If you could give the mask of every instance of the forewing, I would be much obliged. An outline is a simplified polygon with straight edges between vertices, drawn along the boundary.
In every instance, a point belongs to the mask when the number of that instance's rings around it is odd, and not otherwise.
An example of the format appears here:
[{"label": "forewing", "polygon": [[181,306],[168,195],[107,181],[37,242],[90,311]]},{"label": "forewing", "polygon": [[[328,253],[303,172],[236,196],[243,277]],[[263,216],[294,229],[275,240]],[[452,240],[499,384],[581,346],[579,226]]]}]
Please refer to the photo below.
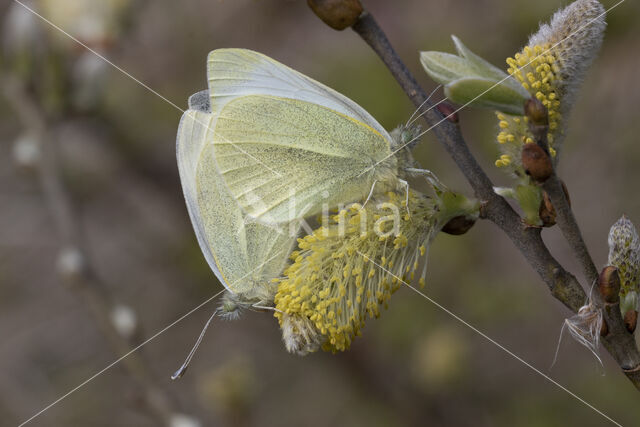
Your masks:
[{"label": "forewing", "polygon": [[368,125],[390,140],[388,133],[370,114],[356,103],[345,96],[322,84],[264,55],[254,51],[243,49],[219,49],[211,52],[208,57],[207,70],[212,110],[216,114],[222,110],[225,104],[234,98],[251,95],[268,95],[305,101],[324,106],[348,116]]},{"label": "forewing", "polygon": [[372,188],[376,163],[390,156],[390,143],[382,134],[365,124],[334,110],[314,103],[265,95],[248,95],[229,101],[218,114],[214,138],[215,155],[219,170],[230,192],[247,214],[262,222],[273,224],[284,223],[321,212],[323,203],[332,208],[339,204],[363,200]]}]

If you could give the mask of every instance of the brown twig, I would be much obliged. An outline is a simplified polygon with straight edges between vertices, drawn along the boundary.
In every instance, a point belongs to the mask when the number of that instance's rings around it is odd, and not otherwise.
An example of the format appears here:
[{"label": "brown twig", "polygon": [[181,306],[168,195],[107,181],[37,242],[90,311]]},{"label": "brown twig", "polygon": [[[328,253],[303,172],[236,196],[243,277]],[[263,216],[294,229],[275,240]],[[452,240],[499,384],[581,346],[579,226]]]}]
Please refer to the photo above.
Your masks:
[{"label": "brown twig", "polygon": [[561,182],[554,172],[549,179],[544,183],[543,188],[547,193],[556,212],[556,220],[559,227],[581,265],[585,277],[588,283],[596,283],[599,273],[583,239],[582,234],[566,196],[563,190]]},{"label": "brown twig", "polygon": [[[116,306],[108,294],[104,285],[97,275],[88,259],[77,217],[70,197],[60,177],[53,126],[49,124],[48,118],[20,80],[11,75],[4,75],[2,79],[3,94],[25,129],[29,130],[38,141],[41,153],[37,170],[46,204],[54,220],[60,239],[60,249],[59,256],[72,258],[72,262],[67,262],[67,267],[59,268],[60,279],[81,297],[118,358],[128,353],[136,344],[133,339],[141,335],[139,328],[136,332],[127,337],[119,333],[112,320],[113,310]],[[162,390],[154,384],[147,363],[137,354],[131,354],[121,360],[123,365],[135,381],[136,386],[134,391],[141,408],[160,424],[168,424],[175,412],[173,400]]]},{"label": "brown twig", "polygon": [[[533,97],[525,102],[525,114],[529,120],[528,126],[536,142],[528,145],[538,149],[539,158],[527,158],[529,164],[524,167],[534,182],[540,184],[549,197],[556,214],[556,221],[558,225],[580,263],[586,280],[590,286],[597,282],[599,274],[582,236],[581,231],[573,214],[566,190],[557,175],[552,158],[548,139],[549,123],[547,108],[537,98]],[[525,159],[523,150],[523,165]]]},{"label": "brown twig", "polygon": [[[524,226],[520,217],[505,200],[494,192],[492,183],[469,150],[458,125],[432,106],[425,93],[394,50],[386,36],[371,14],[365,11],[352,27],[371,47],[379,56],[396,79],[404,91],[415,105],[425,111],[424,118],[439,141],[453,159],[472,187],[476,197],[483,201],[482,217],[491,221],[506,233],[525,258],[548,286],[555,298],[575,312],[585,303],[587,298],[583,288],[574,276],[563,268],[551,254],[541,238],[539,229]],[[640,390],[640,355],[632,335],[625,331],[619,311],[606,309],[605,318],[609,327],[609,334],[603,339],[604,345],[635,386]],[[570,231],[567,238],[581,261],[588,281],[597,278],[597,272],[580,234],[570,209],[557,213],[563,216],[564,228]],[[551,190],[556,197],[558,186],[551,186]],[[560,186],[560,194],[568,204]],[[564,209],[561,204],[555,209]]]},{"label": "brown twig", "polygon": [[[607,301],[600,292],[594,292],[590,294],[593,303],[602,310],[607,330],[603,341],[605,346],[632,382],[638,387],[640,375],[638,353],[634,335],[628,332],[620,311],[620,301],[617,292],[613,300]],[[550,175],[543,180],[542,187],[549,197],[556,213],[556,221],[562,232],[580,263],[587,282],[592,286],[598,283],[600,275],[584,241],[581,232],[574,215],[565,189],[553,166],[550,170]],[[532,98],[525,109],[529,118],[529,126],[535,138],[535,143],[543,149],[548,163],[552,165],[547,136],[548,128],[547,110],[540,102]],[[529,109],[534,104],[538,104]]]}]

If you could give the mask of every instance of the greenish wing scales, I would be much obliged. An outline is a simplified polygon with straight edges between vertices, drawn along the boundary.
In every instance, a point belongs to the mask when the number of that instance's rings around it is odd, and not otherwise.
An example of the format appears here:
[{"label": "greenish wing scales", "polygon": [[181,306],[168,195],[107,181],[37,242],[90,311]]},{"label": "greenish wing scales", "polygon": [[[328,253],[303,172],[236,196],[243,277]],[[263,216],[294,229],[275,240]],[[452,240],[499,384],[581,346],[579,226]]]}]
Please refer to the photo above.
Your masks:
[{"label": "greenish wing scales", "polygon": [[268,281],[281,274],[296,238],[297,226],[292,227],[284,226],[280,229],[253,222],[246,222],[241,209],[224,184],[223,178],[218,174],[212,141],[213,137],[213,116],[205,111],[189,110],[182,116],[177,139],[177,153],[179,170],[188,210],[202,251],[210,266],[223,285],[233,292],[245,294],[257,291],[256,287],[272,286]]},{"label": "greenish wing scales", "polygon": [[388,139],[389,135],[379,123],[365,110],[352,100],[317,81],[310,78],[260,53],[245,49],[217,49],[210,53],[207,62],[207,73],[213,114],[219,113],[226,103],[236,98],[252,95],[267,95],[300,100],[320,105],[356,119],[372,127]]},{"label": "greenish wing scales", "polygon": [[219,171],[231,193],[246,212],[257,220],[269,223],[279,223],[319,213],[323,203],[333,206],[363,199],[370,192],[375,172],[372,166],[391,154],[389,143],[381,134],[364,124],[325,107],[306,102],[263,95],[241,97],[226,104],[217,119],[214,139],[215,153]]}]

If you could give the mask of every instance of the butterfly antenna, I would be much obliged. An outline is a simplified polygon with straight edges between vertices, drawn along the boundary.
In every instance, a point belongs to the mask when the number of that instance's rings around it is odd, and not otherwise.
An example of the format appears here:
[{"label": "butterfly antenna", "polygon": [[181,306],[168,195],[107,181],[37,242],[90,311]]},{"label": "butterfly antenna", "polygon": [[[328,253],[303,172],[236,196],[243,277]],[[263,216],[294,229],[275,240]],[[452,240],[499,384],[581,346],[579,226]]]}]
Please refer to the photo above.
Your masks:
[{"label": "butterfly antenna", "polygon": [[[439,105],[447,100],[447,98],[445,97],[427,109],[425,110],[417,116],[413,118],[413,120],[406,125],[409,126],[414,123],[414,122]],[[418,138],[424,134],[420,134],[417,138]]]},{"label": "butterfly antenna", "polygon": [[442,87],[442,85],[438,85],[428,96],[416,109],[411,116],[410,116],[405,125],[405,127],[409,126],[411,121],[414,117],[420,110],[430,99],[438,89]]},{"label": "butterfly antenna", "polygon": [[220,311],[216,309],[206,323],[197,340],[181,367],[171,376],[171,379],[174,380],[181,378],[185,373],[196,351],[201,343],[206,332],[211,322],[218,313]]}]

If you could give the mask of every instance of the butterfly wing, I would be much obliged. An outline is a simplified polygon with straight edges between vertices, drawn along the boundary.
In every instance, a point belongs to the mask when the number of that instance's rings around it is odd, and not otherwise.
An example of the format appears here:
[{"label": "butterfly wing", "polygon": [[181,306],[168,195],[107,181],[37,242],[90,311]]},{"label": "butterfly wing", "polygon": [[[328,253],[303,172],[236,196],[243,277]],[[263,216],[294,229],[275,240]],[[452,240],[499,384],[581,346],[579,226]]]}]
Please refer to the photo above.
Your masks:
[{"label": "butterfly wing", "polygon": [[214,117],[208,110],[208,98],[199,93],[190,98],[190,109],[184,113],[179,126],[177,141],[177,156],[181,181],[188,210],[200,247],[208,263],[221,283],[233,293],[244,293],[252,290],[256,283],[265,283],[270,279],[280,274],[286,263],[290,251],[295,241],[296,228],[282,227],[280,229],[257,223],[248,223],[243,216],[241,209],[229,192],[217,171],[211,141],[213,133]]},{"label": "butterfly wing", "polygon": [[[259,221],[271,224],[282,223],[321,212],[323,205],[333,208],[340,204],[364,199],[370,191],[376,179],[383,181],[395,179],[395,159],[391,154],[391,137],[366,111],[349,99],[327,87],[259,53],[240,49],[222,49],[211,52],[208,61],[208,77],[212,112],[216,117],[214,144],[219,170],[229,190],[245,212]],[[375,187],[383,191],[385,186]]]},{"label": "butterfly wing", "polygon": [[364,199],[370,191],[376,175],[380,169],[374,166],[391,154],[388,141],[374,129],[352,118],[320,105],[298,100],[262,95],[249,95],[232,100],[225,105],[217,118],[213,142],[219,171],[231,193],[248,215],[270,224],[286,222],[306,216],[321,213],[323,204],[332,208],[340,204]]},{"label": "butterfly wing", "polygon": [[386,139],[390,140],[388,133],[369,113],[352,100],[330,88],[258,52],[244,49],[219,49],[211,52],[208,57],[207,66],[207,73],[212,110],[214,115],[219,113],[227,102],[236,98],[251,95],[268,95],[285,98],[301,100],[324,106],[365,124],[374,129]]}]

